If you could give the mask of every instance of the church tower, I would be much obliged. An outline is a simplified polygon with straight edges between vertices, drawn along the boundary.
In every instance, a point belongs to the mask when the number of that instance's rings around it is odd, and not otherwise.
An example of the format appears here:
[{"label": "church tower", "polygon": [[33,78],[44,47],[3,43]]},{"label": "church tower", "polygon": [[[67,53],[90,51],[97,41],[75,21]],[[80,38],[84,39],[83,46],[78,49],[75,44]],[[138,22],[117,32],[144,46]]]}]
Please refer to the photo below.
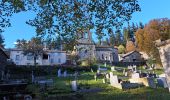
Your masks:
[{"label": "church tower", "polygon": [[82,61],[84,59],[94,58],[95,56],[95,46],[93,42],[92,41],[92,35],[90,31],[91,30],[88,30],[82,33],[80,33],[79,38],[77,41],[78,41],[77,47],[76,45],[77,51],[79,53],[77,53]]}]

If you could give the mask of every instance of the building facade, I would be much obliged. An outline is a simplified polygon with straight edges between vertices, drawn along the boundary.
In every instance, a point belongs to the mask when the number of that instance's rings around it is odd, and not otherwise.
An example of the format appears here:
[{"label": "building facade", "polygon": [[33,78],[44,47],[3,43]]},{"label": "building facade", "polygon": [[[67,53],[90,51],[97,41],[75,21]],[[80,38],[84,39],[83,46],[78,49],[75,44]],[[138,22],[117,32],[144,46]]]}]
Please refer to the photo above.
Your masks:
[{"label": "building facade", "polygon": [[[37,65],[55,65],[62,64],[66,63],[66,53],[65,51],[51,50],[47,50],[45,51],[44,52],[44,53],[38,57],[37,57],[36,61]],[[12,49],[8,50],[10,51],[10,59],[17,65],[34,65],[34,60],[32,55],[30,54],[25,55],[23,54],[23,50],[21,49]]]},{"label": "building facade", "polygon": [[79,56],[80,60],[89,59],[90,57],[90,59],[94,58],[99,61],[106,61],[113,62],[117,62],[119,61],[118,56],[118,49],[107,45],[95,45],[94,41],[93,43],[92,40],[92,35],[89,31],[86,33],[81,34],[81,35],[79,39],[80,40],[77,40],[78,43],[75,48],[76,48],[77,55]]},{"label": "building facade", "polygon": [[141,55],[138,51],[131,51],[131,52],[124,54],[121,59],[122,62],[144,62],[144,58],[142,57],[142,53]]}]

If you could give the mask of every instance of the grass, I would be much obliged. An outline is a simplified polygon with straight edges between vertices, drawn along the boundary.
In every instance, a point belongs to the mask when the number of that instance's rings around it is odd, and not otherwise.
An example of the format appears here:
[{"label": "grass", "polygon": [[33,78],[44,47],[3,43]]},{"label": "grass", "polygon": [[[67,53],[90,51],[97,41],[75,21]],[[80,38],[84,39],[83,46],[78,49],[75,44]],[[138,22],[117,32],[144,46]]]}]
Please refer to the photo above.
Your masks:
[{"label": "grass", "polygon": [[[103,77],[101,75],[95,82],[94,78],[95,72],[81,72],[81,76],[78,76],[77,79],[79,89],[88,89],[99,88],[103,90],[100,92],[93,92],[87,93],[73,92],[71,89],[71,81],[75,80],[74,79],[74,77],[69,77],[63,78],[65,77],[59,78],[56,76],[47,76],[47,78],[51,78],[53,77],[54,81],[54,86],[50,88],[47,89],[46,93],[43,94],[45,95],[40,95],[41,93],[38,92],[39,88],[38,86],[32,85],[32,88],[31,88],[33,92],[37,92],[35,94],[39,95],[42,100],[42,96],[46,97],[47,98],[48,96],[48,100],[89,100],[168,100],[166,99],[170,98],[170,93],[169,95],[168,89],[160,88],[153,89],[148,87],[142,87],[135,89],[125,90],[121,90],[113,87],[108,84],[103,84],[102,81]],[[123,75],[122,71],[118,72],[114,71],[113,74],[115,74],[119,76],[123,76]],[[162,74],[162,70],[156,70],[155,72],[160,74],[161,72]]]}]

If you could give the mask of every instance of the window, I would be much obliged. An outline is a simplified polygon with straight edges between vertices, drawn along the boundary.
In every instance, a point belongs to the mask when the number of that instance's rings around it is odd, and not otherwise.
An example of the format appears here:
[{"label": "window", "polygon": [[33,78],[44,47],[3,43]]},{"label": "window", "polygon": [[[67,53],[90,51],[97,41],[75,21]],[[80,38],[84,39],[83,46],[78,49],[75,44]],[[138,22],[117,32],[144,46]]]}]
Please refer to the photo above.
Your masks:
[{"label": "window", "polygon": [[19,55],[16,55],[16,56],[15,60],[19,60]]},{"label": "window", "polygon": [[59,63],[61,63],[61,59],[59,57],[58,62]]},{"label": "window", "polygon": [[27,60],[32,60],[33,58],[33,56],[31,55],[27,55]]},{"label": "window", "polygon": [[46,60],[48,59],[48,54],[43,54],[43,59]]},{"label": "window", "polygon": [[52,59],[50,60],[51,64],[54,63],[54,59]]}]

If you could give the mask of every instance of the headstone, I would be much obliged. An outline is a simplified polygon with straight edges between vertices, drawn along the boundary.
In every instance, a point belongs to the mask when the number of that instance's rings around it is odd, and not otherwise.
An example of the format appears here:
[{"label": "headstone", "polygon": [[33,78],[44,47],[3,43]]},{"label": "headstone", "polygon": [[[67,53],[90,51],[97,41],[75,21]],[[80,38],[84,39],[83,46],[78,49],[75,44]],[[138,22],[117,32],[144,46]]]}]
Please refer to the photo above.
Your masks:
[{"label": "headstone", "polygon": [[97,75],[94,75],[94,78],[96,82],[97,80]]},{"label": "headstone", "polygon": [[110,71],[110,84],[112,85],[119,84],[117,75],[113,75],[112,71],[111,73]]},{"label": "headstone", "polygon": [[137,66],[135,65],[133,67],[135,73],[137,70]]},{"label": "headstone", "polygon": [[123,75],[128,76],[128,72],[124,72],[126,73]]},{"label": "headstone", "polygon": [[111,71],[115,71],[115,67],[113,65],[111,68]]},{"label": "headstone", "polygon": [[132,75],[132,79],[135,78],[140,78],[140,77],[139,73],[133,73]]},{"label": "headstone", "polygon": [[57,76],[58,74],[58,77],[61,77],[61,69],[59,69],[58,72]]},{"label": "headstone", "polygon": [[109,79],[110,78],[108,73],[107,75],[106,73],[106,79]]},{"label": "headstone", "polygon": [[72,84],[72,89],[73,91],[77,91],[77,81],[72,81],[71,86]]},{"label": "headstone", "polygon": [[148,78],[148,81],[149,87],[154,88],[156,88],[156,84],[154,82],[154,78]]},{"label": "headstone", "polygon": [[123,74],[125,74],[125,70],[126,71],[124,67]]},{"label": "headstone", "polygon": [[64,71],[64,77],[67,77],[67,71]]},{"label": "headstone", "polygon": [[91,72],[94,72],[92,68],[91,67]]},{"label": "headstone", "polygon": [[166,80],[166,78],[164,77],[159,77],[161,78],[157,78],[158,86],[166,88],[168,87]]},{"label": "headstone", "polygon": [[106,79],[104,77],[103,82],[104,83],[106,83]]},{"label": "headstone", "polygon": [[104,65],[106,68],[107,66],[106,61]]}]

